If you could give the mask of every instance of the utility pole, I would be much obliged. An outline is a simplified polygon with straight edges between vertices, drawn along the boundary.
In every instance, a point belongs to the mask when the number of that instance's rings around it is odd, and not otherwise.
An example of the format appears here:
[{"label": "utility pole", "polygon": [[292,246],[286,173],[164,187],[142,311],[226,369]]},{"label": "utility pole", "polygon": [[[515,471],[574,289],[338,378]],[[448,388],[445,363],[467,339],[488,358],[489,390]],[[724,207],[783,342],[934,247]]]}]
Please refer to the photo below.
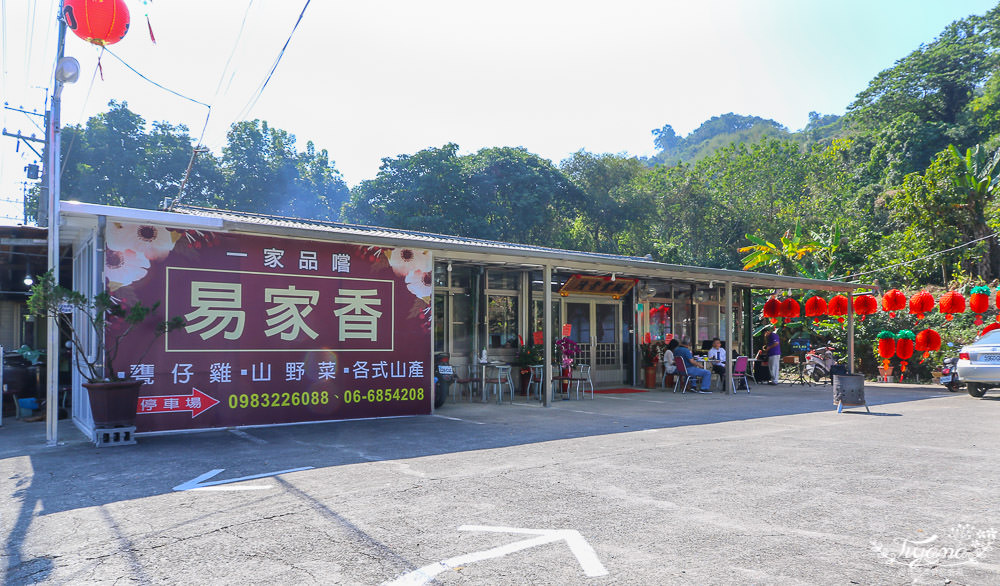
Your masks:
[{"label": "utility pole", "polygon": [[[79,63],[73,58],[64,58],[64,51],[67,26],[60,9],[58,20],[57,51],[50,110],[47,120],[46,162],[48,230],[48,267],[55,284],[59,284],[60,247],[59,242],[59,215],[61,158],[60,136],[61,132],[61,95],[64,84],[75,82],[79,75]],[[58,392],[60,339],[57,319],[50,314],[47,319],[46,398],[46,443],[50,446],[58,445]]]}]

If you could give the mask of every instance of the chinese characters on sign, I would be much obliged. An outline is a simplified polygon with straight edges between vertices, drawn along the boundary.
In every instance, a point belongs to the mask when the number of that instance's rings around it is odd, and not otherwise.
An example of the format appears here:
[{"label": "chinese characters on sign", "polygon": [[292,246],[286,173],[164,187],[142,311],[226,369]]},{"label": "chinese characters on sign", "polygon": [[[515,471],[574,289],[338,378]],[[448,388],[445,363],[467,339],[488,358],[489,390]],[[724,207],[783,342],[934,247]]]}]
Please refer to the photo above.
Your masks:
[{"label": "chinese characters on sign", "polygon": [[144,382],[137,410],[139,431],[221,427],[429,413],[432,388],[430,361],[429,298],[411,284],[431,271],[430,256],[424,251],[386,249],[329,242],[173,229],[170,241],[159,242],[157,251],[145,253],[144,272],[115,277],[114,294],[152,304],[161,300],[160,314],[183,317],[186,325],[165,335],[141,361],[140,348],[123,350],[131,375]]}]

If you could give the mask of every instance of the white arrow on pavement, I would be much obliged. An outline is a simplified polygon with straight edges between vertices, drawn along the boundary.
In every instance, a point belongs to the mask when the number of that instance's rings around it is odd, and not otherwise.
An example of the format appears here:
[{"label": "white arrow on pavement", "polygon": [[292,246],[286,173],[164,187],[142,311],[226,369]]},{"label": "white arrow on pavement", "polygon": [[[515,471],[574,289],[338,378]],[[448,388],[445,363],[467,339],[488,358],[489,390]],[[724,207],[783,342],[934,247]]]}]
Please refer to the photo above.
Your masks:
[{"label": "white arrow on pavement", "polygon": [[174,487],[173,491],[203,490],[255,490],[272,488],[271,486],[259,485],[231,486],[219,486],[223,485],[261,478],[275,476],[287,473],[302,471],[312,469],[312,466],[303,467],[259,474],[230,479],[204,482],[209,479],[224,471],[224,469],[215,469],[201,475],[193,479]]},{"label": "white arrow on pavement", "polygon": [[550,530],[542,529],[530,529],[507,527],[466,525],[457,528],[461,531],[481,531],[535,535],[535,537],[490,549],[457,556],[425,566],[403,575],[388,583],[387,586],[418,586],[428,583],[443,571],[483,560],[501,557],[514,552],[558,541],[565,540],[571,551],[575,556],[588,577],[608,575],[607,571],[598,558],[596,553],[577,530],[565,529]]}]

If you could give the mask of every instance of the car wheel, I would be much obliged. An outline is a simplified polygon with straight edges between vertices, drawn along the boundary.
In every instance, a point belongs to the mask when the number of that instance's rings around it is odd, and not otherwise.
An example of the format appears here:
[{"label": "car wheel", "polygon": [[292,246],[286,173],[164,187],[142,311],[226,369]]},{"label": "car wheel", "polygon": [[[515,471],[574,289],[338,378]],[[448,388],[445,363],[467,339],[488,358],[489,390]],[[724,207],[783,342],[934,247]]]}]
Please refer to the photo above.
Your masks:
[{"label": "car wheel", "polygon": [[970,396],[979,398],[984,396],[986,394],[987,388],[981,384],[969,382],[967,385],[967,391]]}]

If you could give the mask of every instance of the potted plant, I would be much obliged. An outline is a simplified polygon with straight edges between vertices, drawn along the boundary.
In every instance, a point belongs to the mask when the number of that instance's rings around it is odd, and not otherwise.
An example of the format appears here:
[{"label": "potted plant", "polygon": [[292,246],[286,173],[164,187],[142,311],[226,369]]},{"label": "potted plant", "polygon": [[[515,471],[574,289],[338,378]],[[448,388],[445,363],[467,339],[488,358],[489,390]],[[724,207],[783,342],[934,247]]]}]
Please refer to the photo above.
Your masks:
[{"label": "potted plant", "polygon": [[[557,365],[561,368],[560,372],[561,376],[567,377],[571,376],[573,362],[575,357],[580,351],[577,343],[567,336],[554,341],[554,354],[557,358]],[[562,392],[568,393],[569,381],[562,381]]]},{"label": "potted plant", "polygon": [[[46,274],[33,285],[27,304],[29,313],[36,316],[54,318],[60,330],[70,341],[79,371],[88,382],[82,385],[87,389],[95,427],[134,426],[140,389],[143,381],[135,379],[128,369],[120,370],[114,365],[120,350],[126,342],[131,345],[146,344],[137,362],[141,360],[160,336],[184,325],[183,319],[179,317],[156,323],[153,328],[138,328],[140,324],[151,318],[161,303],[145,305],[138,301],[129,306],[105,292],[98,293],[91,299],[80,293],[56,284],[50,272]],[[90,357],[85,337],[92,330],[103,342],[98,352]],[[87,322],[85,333],[73,327],[73,312],[79,312]],[[143,331],[148,339],[137,342],[134,335]]]},{"label": "potted plant", "polygon": [[651,389],[656,387],[656,365],[659,358],[659,352],[656,343],[642,343],[640,346],[640,353],[641,365],[643,369],[645,387]]},{"label": "potted plant", "polygon": [[527,394],[528,390],[527,388],[530,378],[531,373],[530,366],[540,364],[542,359],[541,354],[535,345],[523,345],[518,348],[513,363],[518,369],[520,377],[520,387],[522,392]]}]

